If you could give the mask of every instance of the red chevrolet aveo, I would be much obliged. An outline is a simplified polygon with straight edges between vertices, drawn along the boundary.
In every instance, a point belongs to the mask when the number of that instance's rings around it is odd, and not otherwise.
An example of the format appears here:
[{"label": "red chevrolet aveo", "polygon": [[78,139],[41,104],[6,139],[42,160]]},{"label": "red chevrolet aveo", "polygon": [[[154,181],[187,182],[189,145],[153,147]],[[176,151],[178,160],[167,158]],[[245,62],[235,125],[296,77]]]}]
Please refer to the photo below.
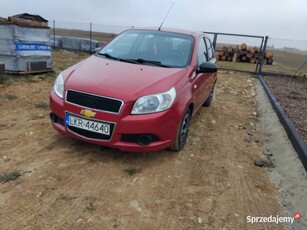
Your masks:
[{"label": "red chevrolet aveo", "polygon": [[50,97],[51,118],[53,127],[59,132],[87,142],[119,149],[125,151],[145,152],[160,150],[168,147],[179,152],[184,147],[186,142],[191,118],[201,106],[210,106],[212,99],[215,85],[217,78],[217,68],[215,64],[214,51],[210,40],[202,33],[165,29],[130,29],[120,34],[94,55],[72,66],[60,73],[56,79]]}]

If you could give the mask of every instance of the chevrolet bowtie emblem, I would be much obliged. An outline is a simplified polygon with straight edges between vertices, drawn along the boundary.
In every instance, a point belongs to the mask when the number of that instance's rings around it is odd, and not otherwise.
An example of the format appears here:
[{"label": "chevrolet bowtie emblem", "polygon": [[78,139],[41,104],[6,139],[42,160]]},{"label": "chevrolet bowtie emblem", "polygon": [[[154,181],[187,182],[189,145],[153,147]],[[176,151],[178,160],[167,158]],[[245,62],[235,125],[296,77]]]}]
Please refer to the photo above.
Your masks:
[{"label": "chevrolet bowtie emblem", "polygon": [[82,110],[81,110],[80,114],[86,117],[90,118],[95,116],[96,114],[97,113],[90,110],[84,109]]}]

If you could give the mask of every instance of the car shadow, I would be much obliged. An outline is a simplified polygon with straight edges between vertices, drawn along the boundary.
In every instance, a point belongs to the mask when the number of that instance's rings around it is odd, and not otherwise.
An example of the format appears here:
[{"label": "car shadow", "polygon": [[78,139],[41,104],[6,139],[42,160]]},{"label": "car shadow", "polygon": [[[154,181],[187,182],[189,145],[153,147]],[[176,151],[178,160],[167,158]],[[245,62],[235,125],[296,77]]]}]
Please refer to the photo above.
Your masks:
[{"label": "car shadow", "polygon": [[169,149],[151,152],[127,152],[121,151],[117,149],[96,145],[72,138],[68,136],[63,136],[59,134],[56,139],[53,143],[57,143],[51,151],[57,152],[59,154],[65,154],[73,155],[70,157],[79,158],[81,160],[85,158],[90,158],[92,162],[107,162],[129,163],[144,163],[146,162],[166,160],[177,156],[178,152],[173,151]]}]

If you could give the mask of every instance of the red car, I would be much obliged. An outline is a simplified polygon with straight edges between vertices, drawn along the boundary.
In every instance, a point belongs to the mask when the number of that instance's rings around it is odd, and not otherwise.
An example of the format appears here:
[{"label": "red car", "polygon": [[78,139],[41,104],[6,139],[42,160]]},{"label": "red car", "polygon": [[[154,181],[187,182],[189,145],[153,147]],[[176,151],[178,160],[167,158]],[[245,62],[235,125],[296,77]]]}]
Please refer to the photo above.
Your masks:
[{"label": "red car", "polygon": [[120,34],[95,54],[60,73],[56,79],[50,97],[51,118],[53,127],[59,132],[87,142],[119,149],[125,151],[144,152],[160,150],[169,147],[174,150],[179,151],[184,148],[187,138],[191,118],[203,105],[208,107],[211,103],[217,78],[217,68],[215,64],[214,51],[211,41],[203,33],[165,29],[130,29]]}]

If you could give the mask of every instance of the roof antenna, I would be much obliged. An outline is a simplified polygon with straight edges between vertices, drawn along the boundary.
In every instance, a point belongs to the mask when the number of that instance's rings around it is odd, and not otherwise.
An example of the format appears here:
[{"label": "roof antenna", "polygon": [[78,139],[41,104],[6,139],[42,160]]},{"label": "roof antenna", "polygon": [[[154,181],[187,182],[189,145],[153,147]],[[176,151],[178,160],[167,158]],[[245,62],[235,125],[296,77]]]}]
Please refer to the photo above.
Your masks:
[{"label": "roof antenna", "polygon": [[174,4],[174,2],[173,2],[169,9],[167,13],[162,21],[162,22],[159,28],[157,29],[160,31],[162,26],[168,15]]}]

